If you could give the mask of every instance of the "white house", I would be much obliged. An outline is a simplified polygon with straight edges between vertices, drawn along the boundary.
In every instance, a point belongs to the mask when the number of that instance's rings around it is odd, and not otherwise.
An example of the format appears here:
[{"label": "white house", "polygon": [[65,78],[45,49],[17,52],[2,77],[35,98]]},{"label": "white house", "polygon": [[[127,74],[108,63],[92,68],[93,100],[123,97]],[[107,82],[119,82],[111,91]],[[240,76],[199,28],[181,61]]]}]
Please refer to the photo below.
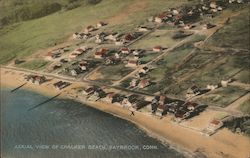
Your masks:
[{"label": "white house", "polygon": [[215,90],[217,87],[218,89],[218,85],[207,85],[207,89],[211,90]]}]

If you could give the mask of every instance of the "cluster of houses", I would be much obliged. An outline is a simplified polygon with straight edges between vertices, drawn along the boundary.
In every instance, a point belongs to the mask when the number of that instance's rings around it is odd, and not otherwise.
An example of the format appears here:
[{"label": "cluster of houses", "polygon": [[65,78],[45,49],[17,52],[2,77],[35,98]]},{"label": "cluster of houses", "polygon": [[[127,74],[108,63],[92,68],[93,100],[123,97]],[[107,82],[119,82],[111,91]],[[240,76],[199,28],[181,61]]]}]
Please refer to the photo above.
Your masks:
[{"label": "cluster of houses", "polygon": [[176,100],[168,98],[166,96],[160,95],[162,96],[157,96],[152,100],[151,107],[152,113],[153,113],[159,116],[162,116],[166,114],[172,114],[174,115],[176,119],[180,120],[185,119],[192,116],[193,114],[197,112],[198,104],[190,102],[185,102],[180,100]]},{"label": "cluster of houses", "polygon": [[[176,26],[180,27],[184,29],[190,29],[194,27],[195,26],[191,23],[197,22],[198,18],[202,16],[207,17],[213,18],[216,13],[222,11],[226,8],[226,3],[244,3],[244,1],[242,0],[230,0],[223,2],[224,1],[208,0],[201,0],[201,3],[191,7],[179,8],[172,8],[168,10],[161,13],[154,17],[151,17],[147,20],[152,21],[153,21],[157,23],[166,23],[172,26]],[[204,29],[208,29],[214,27],[214,25],[212,24],[207,24],[203,26]]]},{"label": "cluster of houses", "polygon": [[137,95],[133,94],[128,96],[117,93],[112,92],[108,93],[104,92],[100,87],[92,86],[90,87],[88,87],[84,90],[83,90],[82,94],[88,98],[88,100],[91,100],[96,101],[100,99],[108,103],[114,104],[122,107],[128,109],[134,110],[138,110],[150,104],[150,101],[146,101],[145,98],[139,95]]},{"label": "cluster of houses", "polygon": [[132,79],[130,83],[130,88],[134,88],[137,87],[142,89],[150,85],[150,81],[147,79]]},{"label": "cluster of houses", "polygon": [[207,88],[202,89],[195,85],[194,85],[187,90],[186,95],[186,99],[189,99],[199,95],[203,94],[207,92],[212,91],[218,88],[223,87],[227,87],[229,83],[230,83],[234,80],[230,79],[226,79],[228,80],[221,80],[220,83],[216,84],[209,84],[205,87]]},{"label": "cluster of houses", "polygon": [[107,23],[101,21],[97,23],[96,26],[94,26],[90,25],[85,28],[84,32],[80,33],[76,32],[73,34],[73,39],[78,39],[82,40],[83,39],[85,40],[90,38],[94,35],[91,35],[91,32],[98,30],[100,27],[107,25]]},{"label": "cluster of houses", "polygon": [[85,40],[90,38],[91,37],[92,37],[90,33],[81,33],[75,32],[73,35],[73,39],[76,39],[83,40],[81,39]]},{"label": "cluster of houses", "polygon": [[95,37],[96,41],[95,39],[95,43],[100,44],[104,42],[104,41],[115,42],[120,41],[122,37],[123,35],[124,37],[124,34],[116,32],[109,33],[101,32],[102,33],[98,33]]},{"label": "cluster of houses", "polygon": [[135,87],[142,89],[147,87],[152,84],[149,79],[145,78],[145,77],[149,71],[150,70],[149,68],[145,66],[146,67],[144,67],[138,71],[138,73],[134,76],[137,78],[134,78],[130,81],[129,88],[137,88]]},{"label": "cluster of houses", "polygon": [[94,53],[94,58],[99,59],[103,59],[103,60],[106,66],[107,65],[115,65],[121,62],[122,61],[120,56],[119,53],[115,53],[115,54],[111,52],[115,52],[118,51],[114,49],[102,48],[98,50]]},{"label": "cluster of houses", "polygon": [[[136,39],[144,33],[142,32],[145,32],[151,29],[151,28],[144,27],[140,27],[139,26],[138,31],[130,33],[122,34],[124,33],[113,32],[111,33],[101,32],[95,35],[95,42],[95,43],[100,44],[106,41],[114,42],[116,46],[117,45],[120,46],[124,44],[132,41]],[[73,39],[89,39],[94,36],[91,33],[97,30],[101,27],[107,25],[107,23],[103,22],[99,22],[95,25],[97,26],[90,25],[86,27],[83,33],[79,33],[77,32],[73,34]]]},{"label": "cluster of houses", "polygon": [[180,100],[176,100],[168,98],[165,96],[156,96],[152,99],[149,97],[145,97],[137,94],[125,95],[113,92],[106,93],[106,92],[99,87],[95,86],[90,86],[83,90],[82,93],[84,96],[88,98],[88,100],[96,101],[100,99],[108,103],[112,104],[131,110],[139,110],[144,107],[146,107],[153,114],[157,116],[163,116],[167,114],[173,114],[177,120],[187,119],[188,118],[193,116],[192,114],[198,111],[195,110],[199,107],[198,104],[190,102],[185,102]]},{"label": "cluster of houses", "polygon": [[[112,65],[120,63],[122,61],[124,61],[128,64],[124,65],[127,67],[134,68],[138,67],[141,63],[139,59],[145,55],[146,50],[140,49],[130,49],[126,47],[123,47],[119,50],[114,49],[102,48],[98,49],[94,54],[94,58],[99,59],[104,59],[106,65]],[[161,52],[163,48],[160,46],[156,46],[152,48],[152,52]],[[115,52],[113,53],[110,52]]]},{"label": "cluster of houses", "polygon": [[91,60],[82,60],[78,61],[72,64],[72,67],[69,69],[71,77],[72,76],[78,76],[78,75],[83,73],[87,71],[95,66],[95,62]]},{"label": "cluster of houses", "polygon": [[29,75],[25,77],[26,81],[36,84],[40,85],[47,81],[45,76],[33,75]]},{"label": "cluster of houses", "polygon": [[61,48],[51,51],[47,53],[45,58],[48,60],[53,60],[61,57],[63,55],[61,54],[65,52],[69,50],[68,49],[67,47],[62,47],[64,48]]},{"label": "cluster of houses", "polygon": [[113,42],[114,42],[115,45],[120,46],[121,46],[132,41],[136,39],[144,33],[142,32],[141,32],[137,31],[139,32],[127,33],[126,34],[115,32],[111,33],[107,33],[103,32],[99,33],[95,36],[95,43],[100,44],[106,41]]},{"label": "cluster of houses", "polygon": [[[46,82],[47,81],[48,81],[45,76],[35,75],[27,75],[26,77],[25,75],[25,80],[34,84],[40,85]],[[72,83],[61,81],[59,81],[53,84],[53,85],[56,89],[60,90],[70,85]]]},{"label": "cluster of houses", "polygon": [[76,58],[84,53],[85,53],[92,48],[84,46],[81,46],[81,47],[76,49],[72,52],[69,54],[69,59],[72,59],[70,60],[75,59],[76,59]]}]

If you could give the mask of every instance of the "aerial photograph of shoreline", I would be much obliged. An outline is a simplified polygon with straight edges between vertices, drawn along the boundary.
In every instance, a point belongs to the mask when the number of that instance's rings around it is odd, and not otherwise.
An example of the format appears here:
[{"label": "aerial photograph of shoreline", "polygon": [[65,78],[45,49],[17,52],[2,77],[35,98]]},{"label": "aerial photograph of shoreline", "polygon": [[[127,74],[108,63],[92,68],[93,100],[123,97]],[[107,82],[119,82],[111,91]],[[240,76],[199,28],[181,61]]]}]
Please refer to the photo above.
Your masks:
[{"label": "aerial photograph of shoreline", "polygon": [[1,139],[0,158],[250,158],[250,8],[250,0],[0,0],[0,83]]}]

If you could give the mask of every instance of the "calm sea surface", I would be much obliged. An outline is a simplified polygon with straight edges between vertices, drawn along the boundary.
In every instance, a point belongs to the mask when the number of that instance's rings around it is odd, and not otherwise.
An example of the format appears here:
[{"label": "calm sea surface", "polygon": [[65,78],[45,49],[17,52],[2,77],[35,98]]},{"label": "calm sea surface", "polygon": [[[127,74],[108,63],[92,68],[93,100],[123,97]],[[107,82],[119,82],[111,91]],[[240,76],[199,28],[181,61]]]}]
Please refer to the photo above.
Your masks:
[{"label": "calm sea surface", "polygon": [[1,99],[3,104],[1,105],[2,141],[2,154],[3,158],[183,158],[181,154],[165,146],[155,139],[148,136],[145,132],[138,128],[133,124],[129,122],[92,108],[70,100],[64,100],[56,99],[30,111],[28,109],[44,101],[49,98],[33,92],[23,90],[19,90],[13,93],[6,89],[1,91]]}]

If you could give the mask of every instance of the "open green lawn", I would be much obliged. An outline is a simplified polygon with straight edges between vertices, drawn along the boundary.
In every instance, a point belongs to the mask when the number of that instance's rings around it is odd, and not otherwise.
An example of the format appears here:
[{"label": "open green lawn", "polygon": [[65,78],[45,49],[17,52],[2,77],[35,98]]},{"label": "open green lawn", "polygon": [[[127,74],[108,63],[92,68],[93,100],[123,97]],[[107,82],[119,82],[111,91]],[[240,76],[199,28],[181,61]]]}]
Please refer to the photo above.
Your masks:
[{"label": "open green lawn", "polygon": [[169,76],[171,71],[174,70],[175,66],[181,63],[188,54],[194,49],[193,42],[198,42],[196,41],[204,40],[205,38],[204,36],[196,35],[195,34],[191,40],[192,41],[187,42],[181,46],[178,47],[172,51],[171,51],[161,60],[155,63],[154,67],[158,67],[150,71],[149,75],[152,80],[156,82],[160,81],[165,78],[167,78],[164,76]]},{"label": "open green lawn", "polygon": [[117,64],[119,65],[115,65],[103,66],[100,70],[99,68],[98,73],[101,73],[102,75],[102,80],[104,80],[108,82],[112,81],[116,81],[120,79],[125,76],[133,70],[133,69],[127,67],[126,68],[124,64]]},{"label": "open green lawn", "polygon": [[[246,93],[246,91],[236,87],[224,87],[226,88],[221,88],[217,90],[213,93],[210,93],[210,94],[205,97],[207,98],[201,98],[197,100],[198,102],[209,105],[217,105],[221,107],[225,107],[227,106],[244,94]],[[247,108],[249,107],[245,107],[243,108]]]},{"label": "open green lawn", "polygon": [[240,105],[239,110],[240,110],[244,113],[250,115],[250,97],[249,99],[244,102],[244,103]]},{"label": "open green lawn", "polygon": [[137,42],[131,46],[132,48],[141,49],[151,49],[155,46],[157,46],[159,45],[165,48],[168,48],[172,46],[181,40],[176,40],[172,39],[172,37],[174,33],[173,31],[166,32],[164,31],[157,31],[152,33],[145,38],[144,38],[138,42]]},{"label": "open green lawn", "polygon": [[230,22],[221,29],[210,38],[207,43],[210,45],[221,47],[227,47],[238,48],[249,49],[249,44],[250,40],[249,33],[250,35],[249,29],[250,25],[249,20],[249,9],[244,9],[241,13],[241,14],[232,18],[231,18]]},{"label": "open green lawn", "polygon": [[151,54],[147,53],[149,54],[144,54],[146,55],[141,58],[139,58],[139,60],[141,63],[142,64],[148,63],[149,62],[158,56],[160,55],[157,53],[149,53]]},{"label": "open green lawn", "polygon": [[248,84],[250,83],[250,71],[248,70],[244,70],[242,71],[234,77],[237,81]]}]

